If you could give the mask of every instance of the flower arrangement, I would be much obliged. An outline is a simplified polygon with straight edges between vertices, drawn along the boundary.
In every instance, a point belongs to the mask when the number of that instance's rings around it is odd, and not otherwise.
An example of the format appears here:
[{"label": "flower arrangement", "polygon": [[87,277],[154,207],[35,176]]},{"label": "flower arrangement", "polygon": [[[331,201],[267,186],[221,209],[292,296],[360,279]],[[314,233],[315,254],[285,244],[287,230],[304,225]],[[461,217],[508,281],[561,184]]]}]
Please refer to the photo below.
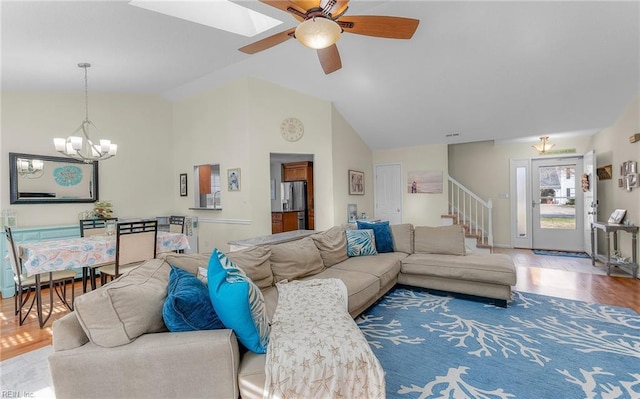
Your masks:
[{"label": "flower arrangement", "polygon": [[93,215],[91,216],[98,218],[109,218],[113,217],[112,212],[112,205],[110,201],[98,201],[94,203]]}]

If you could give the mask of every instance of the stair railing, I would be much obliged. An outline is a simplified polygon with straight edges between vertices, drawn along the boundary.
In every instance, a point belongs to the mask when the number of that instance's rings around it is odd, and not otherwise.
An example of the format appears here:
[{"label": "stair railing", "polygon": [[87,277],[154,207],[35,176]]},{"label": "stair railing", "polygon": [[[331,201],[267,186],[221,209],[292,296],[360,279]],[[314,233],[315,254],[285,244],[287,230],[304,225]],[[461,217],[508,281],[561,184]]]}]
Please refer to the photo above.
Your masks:
[{"label": "stair railing", "polygon": [[470,232],[480,238],[480,242],[493,248],[492,207],[492,199],[485,201],[463,185],[451,177],[448,178],[449,210],[451,214],[457,215],[458,223],[467,224]]}]

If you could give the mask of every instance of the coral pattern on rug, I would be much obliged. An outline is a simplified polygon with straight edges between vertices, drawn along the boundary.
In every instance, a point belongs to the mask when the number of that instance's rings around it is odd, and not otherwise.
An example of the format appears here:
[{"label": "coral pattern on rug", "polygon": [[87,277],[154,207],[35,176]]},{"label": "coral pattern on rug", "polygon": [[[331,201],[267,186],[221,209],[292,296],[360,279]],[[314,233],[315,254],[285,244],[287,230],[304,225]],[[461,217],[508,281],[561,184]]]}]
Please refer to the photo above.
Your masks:
[{"label": "coral pattern on rug", "polygon": [[406,287],[396,287],[356,320],[386,372],[387,398],[480,398],[485,399],[528,398],[532,399],[583,398],[640,398],[640,315],[631,309],[515,292],[506,310],[481,301],[435,295]]}]

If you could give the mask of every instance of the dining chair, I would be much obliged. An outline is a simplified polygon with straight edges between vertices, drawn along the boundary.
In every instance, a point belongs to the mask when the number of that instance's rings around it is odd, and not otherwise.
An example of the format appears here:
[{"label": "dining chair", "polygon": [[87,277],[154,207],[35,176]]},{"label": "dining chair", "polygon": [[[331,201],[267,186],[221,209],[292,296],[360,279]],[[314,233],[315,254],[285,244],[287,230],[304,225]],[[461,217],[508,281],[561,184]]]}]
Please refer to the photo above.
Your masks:
[{"label": "dining chair", "polygon": [[179,233],[184,233],[185,220],[185,216],[170,216],[169,221],[169,230],[170,232]]},{"label": "dining chair", "polygon": [[[173,233],[184,233],[185,227],[185,216],[170,216],[169,221],[169,231]],[[181,249],[179,250],[175,250],[174,252],[178,253],[182,253],[185,251]]]},{"label": "dining chair", "polygon": [[[80,229],[80,237],[88,237],[98,235],[103,235],[107,234],[107,229],[108,221],[117,222],[118,218],[94,218],[90,219],[82,219],[79,221]],[[113,264],[113,262],[108,262],[106,263],[96,264],[89,266],[82,266],[82,281],[83,293],[87,293],[87,280],[90,280],[91,287],[92,291],[96,289],[96,268]]]},{"label": "dining chair", "polygon": [[108,275],[112,281],[125,272],[131,269],[145,261],[156,257],[157,245],[157,220],[141,220],[143,221],[125,222],[117,223],[116,230],[116,255],[114,264],[97,268],[101,276],[101,284],[106,284]]},{"label": "dining chair", "polygon": [[[44,326],[52,314],[54,306],[54,300],[53,293],[55,292],[62,302],[68,309],[73,311],[73,302],[75,298],[74,285],[74,280],[77,273],[73,270],[65,270],[41,273],[35,276],[27,276],[22,268],[22,263],[18,249],[13,238],[11,227],[5,226],[5,231],[9,252],[9,258],[14,277],[15,291],[14,302],[15,316],[19,316],[19,325],[22,326],[35,304],[36,306],[40,329]],[[43,319],[42,306],[41,288],[44,284],[49,286],[49,299],[50,305],[48,315]],[[67,300],[67,285],[69,284],[71,288],[71,300]],[[27,305],[28,307],[23,316],[23,310]],[[29,300],[33,293],[33,298]]]}]

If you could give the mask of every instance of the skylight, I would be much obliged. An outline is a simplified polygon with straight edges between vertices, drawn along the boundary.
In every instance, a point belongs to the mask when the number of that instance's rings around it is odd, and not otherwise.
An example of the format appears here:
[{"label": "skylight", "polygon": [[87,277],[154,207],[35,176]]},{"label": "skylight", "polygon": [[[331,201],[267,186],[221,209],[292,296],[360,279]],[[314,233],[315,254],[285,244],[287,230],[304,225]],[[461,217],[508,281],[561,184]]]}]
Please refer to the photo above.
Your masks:
[{"label": "skylight", "polygon": [[257,35],[282,23],[281,21],[234,3],[227,0],[172,1],[146,0],[133,0],[128,3],[134,6],[219,29],[249,37]]}]

